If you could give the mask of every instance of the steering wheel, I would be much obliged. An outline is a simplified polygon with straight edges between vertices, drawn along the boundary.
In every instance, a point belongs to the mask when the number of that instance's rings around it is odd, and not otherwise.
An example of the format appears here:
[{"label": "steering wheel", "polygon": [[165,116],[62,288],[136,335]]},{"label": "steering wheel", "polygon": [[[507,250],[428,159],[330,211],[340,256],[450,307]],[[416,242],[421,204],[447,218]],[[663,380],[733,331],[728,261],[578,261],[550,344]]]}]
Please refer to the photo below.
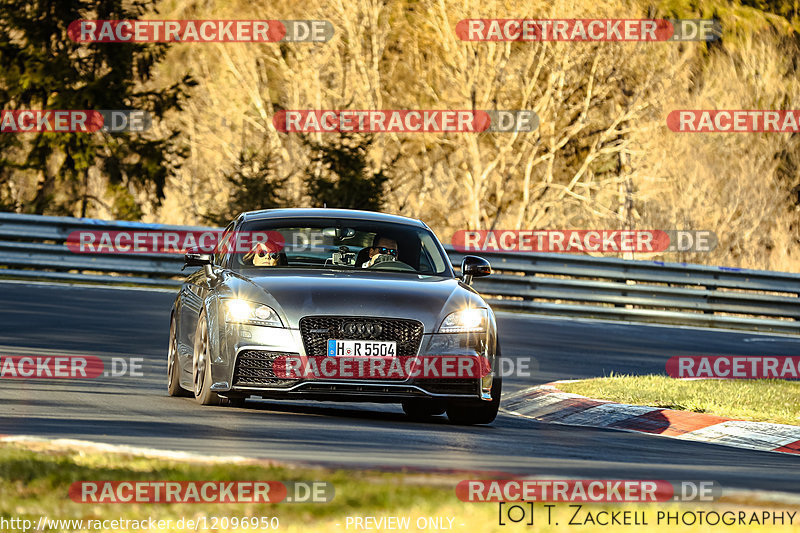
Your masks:
[{"label": "steering wheel", "polygon": [[416,269],[409,265],[403,262],[395,260],[385,261],[377,262],[367,268],[367,269],[378,270],[388,270],[411,271],[416,272]]}]

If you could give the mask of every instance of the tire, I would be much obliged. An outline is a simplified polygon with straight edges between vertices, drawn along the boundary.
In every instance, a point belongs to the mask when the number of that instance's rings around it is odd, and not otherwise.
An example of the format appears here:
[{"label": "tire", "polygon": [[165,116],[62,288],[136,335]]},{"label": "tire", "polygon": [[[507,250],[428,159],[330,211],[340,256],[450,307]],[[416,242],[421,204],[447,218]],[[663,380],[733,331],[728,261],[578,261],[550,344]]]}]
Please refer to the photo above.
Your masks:
[{"label": "tire", "polygon": [[488,424],[494,421],[497,415],[499,408],[502,389],[502,377],[498,372],[499,366],[498,362],[500,358],[500,347],[498,342],[496,347],[494,377],[491,390],[492,401],[488,401],[480,400],[468,403],[460,402],[447,404],[447,414],[451,423],[461,425],[465,425]]},{"label": "tire", "polygon": [[447,405],[447,414],[450,422],[459,425],[465,425],[488,424],[494,421],[498,413],[502,388],[502,378],[498,376],[493,381],[491,392],[492,394],[492,400],[487,402],[482,400],[477,402],[465,403],[455,403]]},{"label": "tire", "polygon": [[443,403],[429,400],[410,400],[402,402],[402,409],[408,417],[414,420],[422,420],[430,418],[434,416],[441,415],[446,412],[446,407]]},{"label": "tire", "polygon": [[208,329],[206,314],[201,314],[198,323],[195,339],[193,362],[193,373],[194,395],[197,402],[202,405],[221,405],[223,400],[214,392],[210,390],[212,381],[211,374],[211,366],[209,354]]},{"label": "tire", "polygon": [[177,350],[177,345],[176,322],[173,315],[170,322],[170,329],[167,368],[167,376],[168,384],[167,388],[169,396],[183,397],[187,397],[191,395],[189,391],[180,386],[180,379],[181,369],[178,361]]}]

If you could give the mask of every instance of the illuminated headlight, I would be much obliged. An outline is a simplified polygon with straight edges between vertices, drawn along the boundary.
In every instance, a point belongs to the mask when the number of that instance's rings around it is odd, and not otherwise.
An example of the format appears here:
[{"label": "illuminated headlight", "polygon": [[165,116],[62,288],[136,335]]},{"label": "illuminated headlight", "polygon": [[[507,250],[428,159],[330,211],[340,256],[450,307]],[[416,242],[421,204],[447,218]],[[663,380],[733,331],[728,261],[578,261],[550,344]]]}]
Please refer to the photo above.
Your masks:
[{"label": "illuminated headlight", "polygon": [[470,308],[449,314],[444,320],[438,331],[448,333],[481,332],[486,329],[488,321],[488,316],[487,309],[483,308]]},{"label": "illuminated headlight", "polygon": [[247,324],[276,327],[284,327],[276,312],[272,308],[268,306],[240,299],[227,299],[223,301],[226,322]]}]

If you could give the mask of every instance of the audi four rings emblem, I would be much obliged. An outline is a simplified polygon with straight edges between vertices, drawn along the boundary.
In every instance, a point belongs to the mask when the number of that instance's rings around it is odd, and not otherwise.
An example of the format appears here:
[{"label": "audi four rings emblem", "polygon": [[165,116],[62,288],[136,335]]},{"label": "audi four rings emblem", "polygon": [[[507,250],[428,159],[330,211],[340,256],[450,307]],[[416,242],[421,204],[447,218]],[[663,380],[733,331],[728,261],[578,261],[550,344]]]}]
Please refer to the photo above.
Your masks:
[{"label": "audi four rings emblem", "polygon": [[370,337],[372,338],[380,336],[383,331],[381,324],[360,322],[347,322],[342,325],[342,332],[346,335],[365,337]]}]

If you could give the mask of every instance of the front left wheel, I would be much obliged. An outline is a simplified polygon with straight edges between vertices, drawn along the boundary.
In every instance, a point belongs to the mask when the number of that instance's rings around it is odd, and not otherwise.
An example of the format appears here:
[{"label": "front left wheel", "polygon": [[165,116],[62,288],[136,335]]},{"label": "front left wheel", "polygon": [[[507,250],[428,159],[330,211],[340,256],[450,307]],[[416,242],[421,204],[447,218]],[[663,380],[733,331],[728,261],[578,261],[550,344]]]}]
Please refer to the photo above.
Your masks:
[{"label": "front left wheel", "polygon": [[443,403],[432,400],[414,400],[402,401],[402,408],[405,413],[410,419],[422,421],[429,419],[435,416],[444,414],[446,410],[446,406]]},{"label": "front left wheel", "polygon": [[499,363],[501,355],[499,342],[497,343],[493,371],[494,373],[491,390],[491,401],[482,400],[465,403],[459,402],[454,402],[447,405],[447,415],[450,422],[454,424],[465,425],[488,424],[494,421],[498,413],[502,391],[502,376],[500,372],[501,367]]},{"label": "front left wheel", "polygon": [[467,403],[452,403],[447,406],[447,415],[450,422],[459,425],[466,425],[489,424],[494,421],[498,413],[502,388],[502,378],[499,376],[494,377],[491,390],[492,400]]}]

